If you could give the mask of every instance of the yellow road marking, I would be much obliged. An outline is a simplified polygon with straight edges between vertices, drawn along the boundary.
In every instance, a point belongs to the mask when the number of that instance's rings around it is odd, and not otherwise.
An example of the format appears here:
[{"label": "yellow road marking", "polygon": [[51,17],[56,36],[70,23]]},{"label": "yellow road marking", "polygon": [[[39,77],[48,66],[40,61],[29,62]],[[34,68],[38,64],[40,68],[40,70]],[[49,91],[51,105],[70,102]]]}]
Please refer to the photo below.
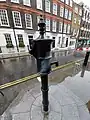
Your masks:
[{"label": "yellow road marking", "polygon": [[[38,77],[41,75],[37,73],[38,74],[34,74],[20,79],[12,81],[13,82],[6,83],[2,85],[0,85],[0,90],[13,86],[27,81]],[[55,68],[52,68],[52,71],[57,71],[55,70],[61,69],[76,63],[77,62],[79,62],[83,60],[82,58],[81,60],[79,60],[72,62],[68,63],[64,65],[59,66]]]}]

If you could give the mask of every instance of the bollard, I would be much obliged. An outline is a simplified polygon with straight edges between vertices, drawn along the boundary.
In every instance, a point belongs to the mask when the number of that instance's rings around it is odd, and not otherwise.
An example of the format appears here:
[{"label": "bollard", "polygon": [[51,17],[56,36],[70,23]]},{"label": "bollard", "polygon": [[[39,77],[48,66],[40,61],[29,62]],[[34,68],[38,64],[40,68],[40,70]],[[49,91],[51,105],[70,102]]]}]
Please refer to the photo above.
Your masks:
[{"label": "bollard", "polygon": [[89,52],[90,54],[89,50],[86,54],[83,65],[84,66],[86,67],[88,62],[89,56]]},{"label": "bollard", "polygon": [[35,40],[33,40],[32,47],[31,51],[30,49],[30,54],[31,54],[36,58],[37,62],[37,72],[40,73],[41,77],[41,85],[42,97],[43,111],[45,114],[48,113],[49,110],[48,105],[49,107],[48,94],[48,89],[49,91],[48,86],[48,74],[50,73],[51,69],[51,65],[50,61],[51,57],[50,55],[51,47],[51,43],[54,41],[51,39],[45,39],[44,36],[46,25],[42,17],[41,15],[40,21],[38,25],[40,29],[39,28],[40,34],[39,38],[38,38]]},{"label": "bollard", "polygon": [[49,103],[48,98],[48,75],[47,74],[45,75],[41,75],[41,80],[42,88],[41,86],[42,93],[43,102],[42,100],[43,107],[43,111],[46,113],[48,113],[49,109],[48,107]]}]

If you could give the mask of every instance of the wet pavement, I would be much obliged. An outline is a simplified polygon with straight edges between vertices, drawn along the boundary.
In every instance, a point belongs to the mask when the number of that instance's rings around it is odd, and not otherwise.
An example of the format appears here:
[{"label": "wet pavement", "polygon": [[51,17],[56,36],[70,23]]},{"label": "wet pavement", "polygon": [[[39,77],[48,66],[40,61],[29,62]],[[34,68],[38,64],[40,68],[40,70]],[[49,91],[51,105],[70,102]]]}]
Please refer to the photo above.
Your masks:
[{"label": "wet pavement", "polygon": [[[37,86],[38,86],[39,90],[41,87],[40,88],[40,83],[37,79],[33,79],[28,81],[27,81],[23,83],[13,86],[9,87],[10,88],[6,88],[0,91],[4,92],[3,93],[4,95],[3,97],[0,93],[0,115],[5,111],[12,102],[18,95],[20,92],[20,96],[22,93],[22,95],[20,98],[19,96],[18,103],[19,101],[26,91],[28,91]],[[50,73],[49,76],[49,85],[56,85],[58,83],[62,82],[66,77],[74,75],[73,74],[74,67],[72,64],[71,66],[61,69],[58,70]],[[37,94],[36,95],[38,94],[34,91],[36,90],[33,90],[33,94]],[[79,69],[78,73],[80,71]],[[74,74],[76,74],[75,72]]]},{"label": "wet pavement", "polygon": [[[6,110],[1,117],[1,120],[42,120],[90,120],[90,115],[88,110],[86,106],[87,101],[89,101],[90,99],[90,71],[88,71],[88,68],[82,70],[84,74],[82,78],[81,75],[81,69],[77,69],[77,72],[78,73],[72,73],[75,72],[74,69],[75,66],[72,65],[72,66],[67,67],[57,71],[53,72],[49,75],[49,95],[50,111],[48,115],[43,115],[43,113],[41,111],[41,104],[42,104],[40,88],[41,88],[40,82],[37,82],[39,81],[35,79],[31,81],[29,81],[23,84],[22,85],[21,92],[20,90],[21,84],[17,87],[19,90],[19,94],[10,105]],[[14,88],[12,86],[12,90],[16,91],[15,90],[15,85]],[[10,89],[11,91],[11,88],[9,88]],[[81,62],[80,64],[82,64]]]},{"label": "wet pavement", "polygon": [[[0,85],[10,82],[14,80],[15,80],[28,76],[32,74],[37,73],[37,69],[36,62],[35,58],[32,56],[28,56],[26,57],[22,57],[16,58],[6,59],[2,61],[0,61]],[[67,51],[63,52],[54,52],[56,53],[52,54],[52,58],[51,61],[57,60],[58,62],[59,60],[59,65],[62,65],[67,63],[71,61],[74,61],[82,58],[78,57],[74,57],[72,54],[72,51],[69,52]]]}]

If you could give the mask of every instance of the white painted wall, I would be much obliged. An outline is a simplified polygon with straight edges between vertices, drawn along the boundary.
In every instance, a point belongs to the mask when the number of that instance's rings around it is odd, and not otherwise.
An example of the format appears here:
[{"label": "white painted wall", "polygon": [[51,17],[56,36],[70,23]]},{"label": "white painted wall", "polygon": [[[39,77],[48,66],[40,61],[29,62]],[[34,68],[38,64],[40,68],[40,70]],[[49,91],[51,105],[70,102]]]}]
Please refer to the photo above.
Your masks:
[{"label": "white painted wall", "polygon": [[0,45],[3,53],[7,53],[11,51],[14,52],[16,51],[16,48],[12,49],[12,50],[8,48],[6,48],[6,40],[4,34],[9,33],[7,34],[11,34],[11,37],[13,45],[16,46],[14,35],[14,34],[12,29],[5,29],[7,28],[3,29],[5,28],[0,28]]},{"label": "white painted wall", "polygon": [[[4,53],[13,52],[17,52],[16,44],[14,34],[13,29],[0,28],[0,45],[2,49],[3,54]],[[15,29],[15,32],[18,45],[19,45],[18,38],[17,39],[17,34],[22,34],[23,35],[24,45],[25,43],[25,48],[19,48],[20,52],[27,52],[28,50],[27,45],[29,45],[28,35],[33,35],[33,38],[36,39],[39,37],[39,31],[37,31],[33,34],[29,34],[23,30],[17,29]],[[48,32],[45,33],[46,39],[48,36],[51,40],[54,36],[55,38],[55,47],[61,47],[62,41],[62,34],[56,34]],[[4,35],[6,33],[12,34],[11,35],[11,37],[13,45],[15,46],[14,49],[10,48],[12,49],[8,48],[6,48],[6,41]],[[66,38],[68,38],[68,47],[69,45],[71,40],[76,41],[75,39],[70,39],[70,36],[68,35],[63,34],[63,37],[65,37],[64,44],[64,48],[66,45]],[[60,44],[58,44],[59,38],[60,37],[61,37]],[[75,45],[71,46],[69,47],[75,47]]]}]

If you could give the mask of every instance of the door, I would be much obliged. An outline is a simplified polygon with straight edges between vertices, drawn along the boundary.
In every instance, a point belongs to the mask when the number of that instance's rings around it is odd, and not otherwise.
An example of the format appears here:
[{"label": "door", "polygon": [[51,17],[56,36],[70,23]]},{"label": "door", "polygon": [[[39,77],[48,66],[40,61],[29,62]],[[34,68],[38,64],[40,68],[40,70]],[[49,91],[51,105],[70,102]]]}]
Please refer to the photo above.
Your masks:
[{"label": "door", "polygon": [[32,49],[32,45],[33,37],[32,35],[28,35],[29,44],[29,48]]},{"label": "door", "polygon": [[68,47],[68,37],[66,40],[66,47]]},{"label": "door", "polygon": [[53,41],[54,40],[52,44],[52,48],[56,47],[55,46],[55,37],[52,37]]}]

